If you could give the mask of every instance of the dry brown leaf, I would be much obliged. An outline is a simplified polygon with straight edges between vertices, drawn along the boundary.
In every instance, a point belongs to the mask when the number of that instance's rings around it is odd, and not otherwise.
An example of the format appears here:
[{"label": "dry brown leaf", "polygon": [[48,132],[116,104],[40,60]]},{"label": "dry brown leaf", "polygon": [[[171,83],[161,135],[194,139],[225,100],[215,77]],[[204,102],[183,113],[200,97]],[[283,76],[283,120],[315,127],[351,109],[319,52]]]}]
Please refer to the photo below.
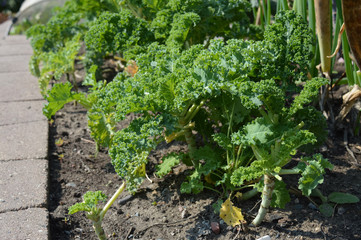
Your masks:
[{"label": "dry brown leaf", "polygon": [[138,67],[135,61],[131,60],[128,64],[126,68],[125,66],[125,71],[131,75],[132,77],[137,73],[138,69]]},{"label": "dry brown leaf", "polygon": [[343,120],[350,111],[358,99],[361,98],[361,89],[359,86],[355,85],[354,85],[353,89],[349,92],[344,95],[343,96],[343,103],[342,108],[337,119],[339,119]]}]

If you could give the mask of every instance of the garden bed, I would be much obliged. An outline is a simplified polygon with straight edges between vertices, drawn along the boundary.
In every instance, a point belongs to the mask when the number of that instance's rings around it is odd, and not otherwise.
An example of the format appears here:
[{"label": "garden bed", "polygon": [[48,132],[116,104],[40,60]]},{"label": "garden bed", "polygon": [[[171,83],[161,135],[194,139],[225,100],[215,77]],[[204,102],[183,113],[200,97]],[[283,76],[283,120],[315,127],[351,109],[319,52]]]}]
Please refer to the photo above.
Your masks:
[{"label": "garden bed", "polygon": [[[187,167],[180,165],[173,172],[162,179],[154,177],[154,163],[159,162],[160,158],[170,151],[182,151],[187,147],[184,143],[174,142],[169,144],[163,143],[151,154],[147,173],[152,182],[146,180],[138,192],[130,198],[128,194],[124,193],[119,197],[120,201],[113,205],[105,217],[103,224],[106,233],[110,239],[256,239],[268,234],[273,239],[361,239],[361,223],[359,219],[361,212],[360,204],[335,205],[333,217],[328,218],[323,216],[306,197],[299,195],[297,191],[291,191],[291,202],[287,204],[286,209],[271,209],[265,220],[259,227],[239,228],[228,227],[213,210],[212,206],[217,200],[217,194],[207,190],[197,195],[179,194],[180,185],[187,174]],[[69,216],[66,211],[69,206],[82,201],[81,197],[85,192],[99,190],[110,196],[114,193],[121,183],[111,164],[106,149],[101,149],[95,158],[95,144],[89,135],[86,112],[82,107],[71,104],[67,104],[65,108],[57,113],[50,128],[50,185],[49,202],[51,239],[97,239],[89,220],[85,218],[85,213],[79,213]],[[325,145],[320,148],[320,152],[334,165],[334,170],[326,172],[324,184],[320,185],[320,190],[326,195],[336,191],[351,193],[361,198],[361,176],[360,171],[361,155],[360,138],[352,137],[348,134],[349,148],[355,155],[357,162],[351,158],[344,145],[344,130],[332,130]],[[259,204],[258,197],[254,199],[236,204],[243,212],[248,224],[257,213]],[[220,234],[215,234],[211,228],[212,221],[220,224]],[[297,179],[288,179],[287,183],[291,189],[297,189]],[[319,199],[313,198],[314,202],[319,203]],[[127,125],[127,121],[121,124]]]}]

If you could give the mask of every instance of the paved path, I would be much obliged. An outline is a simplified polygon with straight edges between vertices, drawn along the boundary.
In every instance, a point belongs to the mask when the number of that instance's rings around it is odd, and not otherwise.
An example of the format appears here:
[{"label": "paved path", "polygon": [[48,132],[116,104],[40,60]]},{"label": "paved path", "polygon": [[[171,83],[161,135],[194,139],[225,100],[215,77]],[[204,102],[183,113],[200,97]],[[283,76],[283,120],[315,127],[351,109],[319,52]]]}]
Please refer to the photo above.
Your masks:
[{"label": "paved path", "polygon": [[48,196],[48,124],[46,119],[42,114],[43,99],[39,92],[37,79],[31,75],[28,69],[28,64],[32,51],[28,40],[23,36],[12,36],[4,37],[9,25],[9,21],[0,25],[0,240],[37,240],[43,240],[48,239],[49,231],[47,203]]}]

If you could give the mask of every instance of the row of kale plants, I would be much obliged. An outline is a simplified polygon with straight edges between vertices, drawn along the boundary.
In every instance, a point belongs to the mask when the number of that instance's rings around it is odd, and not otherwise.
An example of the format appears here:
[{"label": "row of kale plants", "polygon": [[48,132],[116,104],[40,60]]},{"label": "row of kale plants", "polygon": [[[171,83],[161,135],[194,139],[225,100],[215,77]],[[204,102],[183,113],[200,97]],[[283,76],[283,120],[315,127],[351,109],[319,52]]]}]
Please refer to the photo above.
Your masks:
[{"label": "row of kale plants", "polygon": [[[134,193],[147,176],[148,155],[162,142],[185,141],[189,151],[182,153],[171,153],[160,159],[156,170],[159,177],[167,175],[173,167],[181,163],[191,167],[192,171],[181,185],[180,192],[197,194],[206,189],[212,190],[221,199],[225,200],[218,210],[226,223],[233,226],[245,223],[241,210],[232,204],[233,197],[240,191],[244,200],[261,193],[262,202],[258,214],[251,224],[256,225],[261,223],[269,207],[284,207],[290,200],[289,192],[283,179],[286,174],[299,174],[298,187],[305,196],[309,196],[323,180],[325,169],[332,169],[332,165],[318,153],[308,157],[301,157],[296,167],[288,167],[292,157],[299,151],[311,153],[327,136],[325,117],[314,106],[317,101],[320,87],[329,82],[323,78],[310,78],[310,64],[313,59],[315,40],[307,22],[293,10],[280,11],[264,29],[251,23],[255,22],[251,0],[169,0],[95,0],[73,1],[69,0],[46,24],[33,26],[27,32],[34,50],[30,65],[32,73],[39,78],[41,93],[48,102],[42,111],[49,119],[67,103],[76,101],[87,109],[89,129],[98,147],[107,147],[115,170],[125,182],[103,208],[97,204],[107,198],[100,192],[89,192],[84,195],[84,202],[71,206],[69,213],[86,211],[100,239],[106,239],[101,225],[104,215],[116,198],[125,188]],[[102,66],[105,60],[110,58],[127,66],[110,81],[102,79]],[[76,83],[75,63],[81,61],[86,68],[86,76],[82,84],[88,88],[87,92],[79,91]],[[126,128],[118,129],[116,125],[130,114],[135,114],[136,118]],[[67,82],[58,81],[65,75]]]}]

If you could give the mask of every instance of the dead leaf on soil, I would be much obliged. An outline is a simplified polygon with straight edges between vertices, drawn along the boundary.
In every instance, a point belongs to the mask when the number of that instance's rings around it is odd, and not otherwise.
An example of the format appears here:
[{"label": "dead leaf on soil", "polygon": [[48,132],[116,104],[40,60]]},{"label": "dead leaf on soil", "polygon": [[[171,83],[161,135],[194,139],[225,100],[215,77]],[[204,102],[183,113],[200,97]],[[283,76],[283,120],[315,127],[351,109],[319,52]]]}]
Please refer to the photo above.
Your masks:
[{"label": "dead leaf on soil", "polygon": [[134,76],[137,72],[138,71],[138,67],[135,61],[131,60],[130,62],[129,60],[127,67],[125,67],[125,71],[130,74],[131,77],[135,77]]},{"label": "dead leaf on soil", "polygon": [[60,138],[56,140],[55,143],[56,146],[60,147],[64,144],[64,140],[61,138]]},{"label": "dead leaf on soil", "polygon": [[240,208],[235,207],[231,201],[229,197],[222,205],[220,211],[220,217],[229,225],[234,227],[243,223],[246,223],[246,221],[245,221]]},{"label": "dead leaf on soil", "polygon": [[358,85],[354,85],[353,89],[349,92],[345,94],[342,98],[343,98],[343,103],[342,108],[337,119],[339,119],[343,120],[350,111],[355,104],[360,97],[361,99],[361,89]]}]

